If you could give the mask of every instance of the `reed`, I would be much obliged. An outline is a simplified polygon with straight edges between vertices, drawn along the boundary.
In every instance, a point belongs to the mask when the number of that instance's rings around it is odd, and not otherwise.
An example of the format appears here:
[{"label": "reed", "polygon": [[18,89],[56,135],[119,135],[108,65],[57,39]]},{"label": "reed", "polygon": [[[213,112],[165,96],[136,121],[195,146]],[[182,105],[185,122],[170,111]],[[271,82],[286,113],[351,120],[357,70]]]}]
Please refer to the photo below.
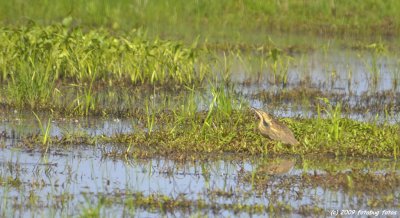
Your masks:
[{"label": "reed", "polygon": [[51,123],[52,119],[53,118],[49,117],[47,122],[46,124],[42,124],[42,122],[38,115],[34,112],[32,110],[32,112],[36,118],[37,122],[38,122],[40,131],[41,145],[46,147],[45,153],[47,153],[49,147],[48,146],[50,142],[51,144],[51,137],[50,135],[51,125],[52,127]]}]

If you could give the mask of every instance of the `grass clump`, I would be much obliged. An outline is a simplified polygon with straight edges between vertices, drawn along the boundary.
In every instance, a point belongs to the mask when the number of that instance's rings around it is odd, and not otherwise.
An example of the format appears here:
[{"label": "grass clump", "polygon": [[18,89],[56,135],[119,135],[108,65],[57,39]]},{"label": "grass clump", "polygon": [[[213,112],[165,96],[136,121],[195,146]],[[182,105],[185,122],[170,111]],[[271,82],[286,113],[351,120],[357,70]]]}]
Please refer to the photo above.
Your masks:
[{"label": "grass clump", "polygon": [[39,74],[48,73],[56,80],[65,79],[76,82],[89,82],[95,75],[97,80],[106,82],[130,80],[133,84],[140,83],[166,83],[171,81],[183,84],[192,82],[196,76],[194,66],[196,59],[196,50],[191,47],[185,47],[178,42],[164,41],[159,40],[151,41],[144,40],[139,33],[134,31],[128,34],[123,34],[116,36],[104,29],[97,29],[86,32],[79,28],[70,28],[60,25],[55,25],[46,27],[32,26],[17,28],[0,28],[1,43],[0,48],[6,52],[2,54],[2,79],[6,80],[21,71],[27,71]]},{"label": "grass clump", "polygon": [[9,96],[8,101],[10,105],[38,107],[48,104],[55,96],[64,94],[59,91],[66,86],[81,90],[75,102],[76,109],[88,114],[89,109],[96,107],[93,98],[93,88],[106,84],[111,87],[116,85],[165,84],[175,84],[180,85],[200,83],[209,72],[198,61],[198,51],[195,44],[189,47],[177,42],[157,40],[151,41],[144,40],[140,33],[134,31],[128,34],[120,34],[116,36],[104,29],[97,29],[86,32],[81,29],[58,25],[44,27],[34,26],[7,28],[0,28],[0,56],[1,83],[6,86],[7,90],[1,90],[2,94]]},{"label": "grass clump", "polygon": [[[160,111],[151,118],[156,125],[149,135],[146,128],[138,129],[133,133],[94,137],[87,135],[83,138],[79,136],[79,143],[91,143],[95,141],[99,143],[114,143],[116,150],[104,155],[111,156],[122,156],[149,157],[160,155],[172,158],[195,158],[208,157],[212,154],[217,156],[223,153],[254,155],[267,154],[297,154],[302,155],[311,154],[343,156],[382,157],[398,158],[400,136],[397,134],[400,126],[385,124],[381,125],[356,121],[345,118],[340,118],[340,125],[341,133],[336,140],[329,133],[332,129],[332,120],[317,118],[298,119],[283,118],[278,119],[289,126],[301,144],[297,146],[289,146],[263,137],[256,128],[256,118],[250,110],[242,109],[235,109],[227,116],[221,116],[215,111],[211,113],[204,111],[196,112],[194,116],[183,121],[179,116],[175,116],[169,111]],[[69,136],[68,140],[61,138],[51,139],[56,144],[74,144],[74,139]],[[145,123],[148,117],[145,112],[136,114],[140,122]],[[121,149],[120,144],[130,146],[129,149]]]}]

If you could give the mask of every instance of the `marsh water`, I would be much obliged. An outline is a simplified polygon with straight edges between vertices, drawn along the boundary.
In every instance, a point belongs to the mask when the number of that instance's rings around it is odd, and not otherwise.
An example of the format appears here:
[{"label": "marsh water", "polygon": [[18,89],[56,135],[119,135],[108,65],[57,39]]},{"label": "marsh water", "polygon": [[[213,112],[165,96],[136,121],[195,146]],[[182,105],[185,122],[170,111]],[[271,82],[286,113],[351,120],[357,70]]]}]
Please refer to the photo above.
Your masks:
[{"label": "marsh water", "polygon": [[[134,215],[138,217],[181,216],[216,216],[220,217],[249,216],[265,217],[265,213],[287,215],[293,213],[299,216],[306,216],[321,209],[323,214],[329,217],[334,209],[390,211],[400,214],[400,166],[396,159],[369,159],[345,157],[283,156],[271,156],[237,157],[233,154],[221,154],[218,159],[181,161],[160,156],[143,159],[137,158],[113,158],[111,153],[128,145],[94,143],[94,145],[76,144],[72,146],[51,146],[45,151],[24,144],[23,137],[40,133],[37,120],[30,111],[2,110],[0,124],[0,186],[0,215],[5,216],[24,217],[29,216],[62,217],[77,216],[99,204],[99,214],[104,217],[111,216],[117,217]],[[335,50],[331,52],[313,52],[307,55],[295,55],[293,63],[287,69],[287,82],[275,82],[273,77],[254,65],[244,65],[234,59],[229,67],[234,83],[232,90],[236,99],[248,101],[250,106],[267,109],[279,117],[315,117],[310,105],[314,99],[323,94],[334,100],[343,102],[349,109],[343,116],[365,122],[376,121],[394,123],[399,123],[400,98],[398,82],[400,78],[398,57],[379,55],[370,52],[346,51]],[[135,131],[138,125],[134,118],[111,117],[105,118],[94,117],[84,118],[58,118],[53,120],[50,135],[56,137],[71,133],[83,133],[96,137],[107,136]],[[132,95],[130,99],[139,108],[143,106],[144,99],[151,99],[157,104],[169,95],[168,107],[184,104],[186,95],[178,94],[175,98],[172,93],[154,92],[143,96]],[[210,96],[200,92],[193,95],[199,111],[206,109]],[[41,120],[47,120],[50,114],[40,113]],[[105,94],[103,103],[105,107],[110,104]],[[387,106],[392,112],[385,114],[381,112]],[[301,92],[311,94],[300,99]],[[166,199],[173,199],[172,207]],[[154,202],[149,205],[142,202]]]},{"label": "marsh water", "polygon": [[[354,171],[358,173],[365,171],[371,174],[400,173],[400,168],[397,162],[385,159],[378,159],[371,161],[359,159],[323,159],[290,157],[274,158],[265,157],[254,159],[235,160],[228,155],[220,160],[205,162],[192,162],[180,163],[161,158],[146,160],[115,160],[108,158],[103,158],[102,149],[83,146],[78,146],[71,149],[52,149],[45,155],[40,151],[6,147],[1,149],[0,161],[2,177],[17,180],[19,184],[15,186],[11,185],[3,187],[1,191],[3,208],[14,208],[10,211],[2,210],[3,215],[11,213],[17,216],[30,216],[34,214],[41,216],[72,216],[80,214],[74,208],[84,209],[86,204],[96,204],[93,195],[112,199],[122,198],[121,202],[109,205],[102,209],[105,215],[110,214],[117,216],[133,214],[142,217],[155,217],[159,215],[156,209],[132,209],[122,201],[140,193],[144,195],[160,194],[174,198],[184,195],[186,200],[196,200],[200,199],[211,204],[230,204],[239,203],[243,205],[250,205],[254,204],[267,205],[278,202],[289,205],[297,211],[307,207],[319,207],[328,210],[346,208],[353,208],[369,210],[371,201],[378,200],[390,194],[398,197],[399,189],[395,188],[392,193],[371,193],[361,194],[356,191],[343,190],[316,184],[308,181],[304,178],[322,177],[332,173],[347,172],[349,176]],[[259,188],[242,178],[259,167],[279,164],[283,160],[291,160],[294,164],[286,172],[276,175],[272,172],[264,184],[257,184]],[[196,211],[202,215],[234,216],[241,215],[252,215],[254,211],[243,211],[237,214],[228,207],[224,209],[213,211]],[[393,205],[376,206],[376,210],[396,210],[397,199]],[[171,215],[185,215],[193,209],[172,211]],[[344,163],[350,164],[345,167]]]}]

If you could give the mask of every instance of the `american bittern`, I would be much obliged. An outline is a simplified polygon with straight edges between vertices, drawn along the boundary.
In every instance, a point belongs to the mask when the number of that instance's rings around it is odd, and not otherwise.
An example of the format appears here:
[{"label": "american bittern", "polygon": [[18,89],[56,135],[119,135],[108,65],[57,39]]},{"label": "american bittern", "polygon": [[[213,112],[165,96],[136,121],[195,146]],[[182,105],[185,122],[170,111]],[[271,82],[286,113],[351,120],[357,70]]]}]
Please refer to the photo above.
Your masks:
[{"label": "american bittern", "polygon": [[263,111],[253,108],[252,108],[258,116],[260,119],[260,121],[258,125],[258,128],[262,135],[269,138],[273,140],[279,141],[285,144],[295,145],[299,144],[299,143],[294,136],[293,132],[285,125],[271,117],[269,114]]}]

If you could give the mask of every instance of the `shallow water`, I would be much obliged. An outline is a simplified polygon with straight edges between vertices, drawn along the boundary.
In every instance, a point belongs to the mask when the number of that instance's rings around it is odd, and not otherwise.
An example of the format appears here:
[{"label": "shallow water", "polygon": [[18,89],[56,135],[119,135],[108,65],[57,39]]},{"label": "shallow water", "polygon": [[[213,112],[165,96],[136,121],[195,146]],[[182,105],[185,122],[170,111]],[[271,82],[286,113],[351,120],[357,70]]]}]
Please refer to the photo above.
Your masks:
[{"label": "shallow water", "polygon": [[[326,216],[334,209],[353,208],[358,210],[374,208],[374,210],[398,210],[400,203],[400,164],[394,159],[369,159],[289,156],[281,157],[264,157],[238,158],[228,154],[220,156],[219,160],[181,162],[168,159],[168,157],[155,157],[150,159],[118,158],[114,159],[107,156],[114,151],[124,150],[127,146],[123,144],[113,145],[100,144],[94,145],[74,145],[51,147],[46,154],[43,149],[28,149],[19,138],[39,133],[37,121],[28,113],[18,113],[0,123],[0,133],[4,131],[7,137],[0,137],[0,195],[3,199],[0,209],[2,216],[76,216],[84,213],[89,208],[94,208],[99,205],[99,213],[103,216],[117,216],[158,217],[162,214],[172,216],[186,216],[196,214],[200,216],[261,216],[279,214],[285,216],[294,213],[300,216],[306,216],[314,208],[320,208]],[[69,119],[55,119],[52,123],[51,136],[62,136],[73,132],[88,134],[94,136],[133,132],[132,121],[114,118],[100,119]],[[197,208],[196,203],[191,203],[190,209],[177,207],[172,211],[163,211],[160,206],[153,208],[135,205],[140,203],[129,203],[138,192],[146,198],[155,194],[179,200],[183,196],[185,200],[195,202],[200,200],[210,205],[218,205],[222,208],[213,210]],[[376,175],[385,175],[396,176],[397,180],[384,181],[372,184],[377,186],[376,190],[361,191],[350,181],[334,181],[336,174],[351,178],[357,178],[367,172]],[[252,210],[234,210],[239,205],[261,205],[264,209],[263,213]],[[275,208],[288,207],[291,211],[269,211],[269,204]],[[98,202],[103,198],[112,199],[113,203],[103,204]],[[380,191],[385,185],[392,188],[389,195],[387,191]],[[311,182],[312,178],[319,178],[318,182]],[[370,205],[375,201],[380,202],[375,206]],[[332,182],[333,186],[324,186]]]},{"label": "shallow water", "polygon": [[[286,87],[297,86],[303,82],[309,83],[310,88],[317,88],[325,91],[359,95],[366,92],[395,91],[399,91],[399,87],[393,86],[395,80],[400,80],[399,69],[399,58],[394,54],[377,54],[367,51],[360,51],[348,49],[334,49],[324,52],[319,50],[304,54],[292,54],[290,60],[286,66],[287,70],[288,78]],[[264,67],[256,66],[261,63],[249,63],[233,58],[231,69],[233,81],[239,83],[248,80],[262,84],[261,88],[273,91],[277,88],[281,88],[281,84],[278,79],[276,84],[274,84],[271,62],[265,62],[260,64]],[[263,57],[253,56],[249,55],[249,60]],[[278,70],[277,75],[282,71]],[[283,56],[282,60],[286,60]]]},{"label": "shallow water", "polygon": [[[324,175],[328,173],[349,172],[349,177],[364,170],[377,175],[390,172],[400,175],[400,166],[396,161],[388,159],[376,159],[372,161],[348,158],[343,160],[326,158],[322,159],[293,157],[259,157],[255,159],[232,159],[229,155],[218,160],[203,162],[199,161],[182,163],[162,158],[155,158],[148,160],[127,160],[104,158],[105,147],[100,145],[94,147],[81,145],[70,148],[51,148],[47,154],[37,150],[28,150],[21,148],[13,148],[7,140],[0,152],[0,174],[2,182],[2,188],[0,192],[3,199],[0,210],[2,215],[11,216],[19,215],[28,216],[34,215],[71,216],[80,214],[87,204],[96,205],[96,196],[110,196],[121,195],[123,200],[134,193],[141,193],[145,196],[157,193],[173,198],[183,196],[188,200],[202,199],[207,203],[220,205],[240,203],[246,205],[258,204],[267,206],[279,202],[284,202],[292,208],[293,212],[300,213],[301,209],[306,206],[323,208],[327,214],[331,209],[355,208],[359,210],[370,208],[368,201],[386,196],[385,193],[376,194],[367,193],[359,195],[356,191],[322,187],[323,185],[311,184],[304,180],[304,175]],[[116,203],[102,206],[101,215],[111,214],[115,216],[126,215],[131,209],[122,203]],[[215,212],[198,210],[194,208],[189,214],[196,212],[204,215],[219,216],[235,216],[234,211],[227,209],[219,210]],[[160,211],[137,207],[134,211],[137,216],[155,217],[159,216]],[[253,175],[269,174],[266,184],[248,181],[243,177]],[[293,163],[288,169],[276,174],[272,171],[258,169],[279,167],[282,162],[288,161]],[[387,207],[375,209],[389,209],[396,210],[400,203],[396,197]],[[398,183],[392,194],[399,197],[400,189]],[[174,214],[188,214],[178,208]],[[19,181],[17,185],[12,185],[9,179]],[[247,216],[254,213],[242,211],[242,215]]]}]

